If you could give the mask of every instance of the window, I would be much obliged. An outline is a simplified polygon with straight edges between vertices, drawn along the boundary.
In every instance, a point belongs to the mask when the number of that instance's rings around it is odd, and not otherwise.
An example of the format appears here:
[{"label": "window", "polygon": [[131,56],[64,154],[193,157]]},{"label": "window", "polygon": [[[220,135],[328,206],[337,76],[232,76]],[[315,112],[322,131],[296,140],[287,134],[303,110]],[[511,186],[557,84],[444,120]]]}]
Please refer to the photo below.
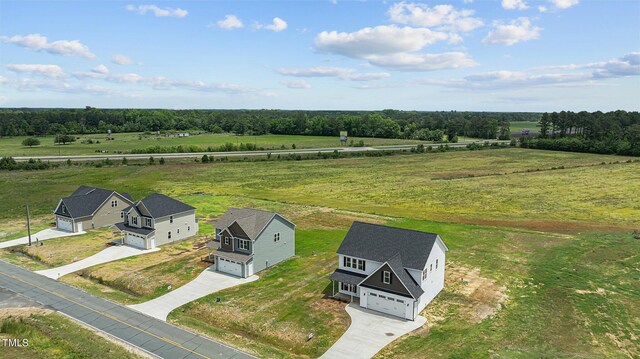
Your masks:
[{"label": "window", "polygon": [[438,259],[437,258],[435,263],[436,265],[436,270],[438,267]]},{"label": "window", "polygon": [[426,269],[422,272],[422,281],[426,280],[428,272]]},{"label": "window", "polygon": [[404,301],[400,299],[396,299],[396,301],[400,303],[404,303]]},{"label": "window", "polygon": [[170,216],[170,223],[173,223],[173,216]]},{"label": "window", "polygon": [[138,225],[138,217],[132,217],[132,224],[137,225]]},{"label": "window", "polygon": [[190,226],[189,227],[188,225],[187,230],[190,231]]},{"label": "window", "polygon": [[280,240],[280,233],[275,233],[274,236],[274,242],[279,242]]},{"label": "window", "polygon": [[118,205],[118,201],[116,200],[112,200],[111,203],[111,207],[117,207]]},{"label": "window", "polygon": [[365,261],[363,260],[357,260],[357,269],[364,271],[365,269]]},{"label": "window", "polygon": [[124,212],[120,212],[120,218],[124,218]]},{"label": "window", "polygon": [[365,262],[364,260],[348,257],[345,256],[343,262],[343,266],[346,267],[356,269],[363,271],[365,271],[366,267]]},{"label": "window", "polygon": [[229,245],[229,237],[224,237],[224,243],[225,245]]},{"label": "window", "polygon": [[179,234],[179,229],[177,229],[177,234]]},{"label": "window", "polygon": [[345,257],[345,262],[344,266],[347,267],[351,267],[351,258],[349,257]]},{"label": "window", "polygon": [[145,218],[145,226],[151,228],[152,226],[152,220],[149,218]]},{"label": "window", "polygon": [[171,239],[172,237],[172,235],[170,231],[168,233],[168,239]]},{"label": "window", "polygon": [[433,269],[433,264],[430,264],[430,268],[429,271],[431,272]]},{"label": "window", "polygon": [[374,293],[370,293],[370,296],[377,297],[378,295]]},{"label": "window", "polygon": [[356,293],[356,289],[354,285],[348,284],[341,282],[341,288],[344,292],[345,291],[353,293]]},{"label": "window", "polygon": [[62,214],[63,213],[67,213],[66,206],[63,204],[61,207]]},{"label": "window", "polygon": [[384,284],[391,284],[391,273],[388,271],[383,271],[382,274],[382,280]]},{"label": "window", "polygon": [[248,240],[240,239],[239,242],[239,249],[246,250],[248,251],[249,249],[249,242]]}]

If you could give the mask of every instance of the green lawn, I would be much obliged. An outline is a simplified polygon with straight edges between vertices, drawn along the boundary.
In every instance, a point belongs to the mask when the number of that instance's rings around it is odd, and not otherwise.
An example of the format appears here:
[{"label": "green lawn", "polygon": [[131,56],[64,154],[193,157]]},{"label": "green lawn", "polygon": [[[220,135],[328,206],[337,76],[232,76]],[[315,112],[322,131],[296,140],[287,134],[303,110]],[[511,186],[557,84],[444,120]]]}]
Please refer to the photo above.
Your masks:
[{"label": "green lawn", "polygon": [[81,358],[93,359],[98,358],[143,358],[79,325],[75,322],[59,314],[53,313],[39,313],[41,314],[4,316],[0,318],[0,338],[13,339],[28,339],[28,346],[18,347],[11,347],[5,346],[0,350],[3,358],[23,359],[44,358],[52,359]]},{"label": "green lawn", "polygon": [[[297,148],[341,147],[339,137],[287,135],[237,136],[230,134],[203,134],[180,138],[176,137],[157,137],[153,135],[145,135],[141,133],[119,133],[113,135],[114,140],[106,142],[106,135],[97,134],[91,135],[78,135],[79,139],[74,142],[63,145],[54,144],[54,136],[48,136],[38,137],[41,143],[39,146],[29,147],[22,146],[22,141],[27,137],[0,137],[0,156],[27,156],[56,155],[94,155],[100,151],[107,151],[108,154],[127,153],[134,149],[138,150],[156,146],[187,146],[191,145],[203,147],[211,146],[215,147],[228,143],[236,144],[245,143],[255,144],[266,149],[279,149],[283,146],[290,150],[294,144]],[[408,144],[425,142],[398,139],[366,138],[350,137],[349,141],[357,142],[362,139],[366,145]],[[93,144],[81,143],[89,139],[93,140]]]},{"label": "green lawn", "polygon": [[520,121],[516,122],[510,122],[510,129],[512,133],[516,133],[520,134],[522,129],[528,129],[533,132],[539,132],[540,130],[540,126],[538,122],[530,121]]},{"label": "green lawn", "polygon": [[[209,296],[171,312],[169,320],[265,357],[316,357],[325,351],[350,325],[342,303],[325,298],[329,275],[336,265],[335,251],[352,221],[361,220],[440,233],[449,247],[446,288],[423,313],[430,319],[425,327],[397,341],[380,353],[381,357],[638,357],[640,278],[640,241],[630,237],[631,229],[640,227],[640,211],[635,193],[640,193],[640,163],[634,158],[508,148],[503,149],[328,160],[218,163],[169,163],[163,166],[66,167],[36,172],[0,172],[0,182],[12,183],[12,191],[0,191],[0,218],[14,221],[22,217],[21,203],[28,202],[35,218],[45,222],[61,195],[69,193],[82,183],[130,192],[137,199],[155,190],[178,198],[198,208],[202,237],[164,247],[160,252],[93,267],[61,279],[101,296],[125,303],[133,303],[154,298],[189,281],[201,271],[204,237],[211,234],[213,221],[230,206],[247,206],[278,211],[297,223],[297,257],[260,273],[260,280]],[[308,332],[315,333],[311,341],[305,340]]]}]

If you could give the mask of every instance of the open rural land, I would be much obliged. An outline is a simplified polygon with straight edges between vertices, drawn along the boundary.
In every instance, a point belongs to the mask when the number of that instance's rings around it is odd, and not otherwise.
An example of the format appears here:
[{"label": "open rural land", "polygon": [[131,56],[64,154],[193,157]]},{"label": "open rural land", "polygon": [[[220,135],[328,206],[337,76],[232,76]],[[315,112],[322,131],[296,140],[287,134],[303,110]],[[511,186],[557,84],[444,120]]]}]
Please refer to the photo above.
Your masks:
[{"label": "open rural land", "polygon": [[[107,188],[122,188],[138,199],[153,190],[171,195],[197,208],[201,221],[199,235],[193,239],[166,246],[160,252],[106,263],[64,276],[61,280],[96,295],[128,305],[156,298],[194,279],[207,264],[201,261],[208,253],[204,243],[213,236],[211,223],[230,207],[252,207],[278,211],[298,225],[295,257],[262,273],[259,280],[197,300],[173,311],[168,320],[263,357],[319,357],[347,329],[350,321],[343,304],[330,298],[330,274],[337,247],[352,221],[357,220],[440,233],[449,248],[445,289],[423,313],[428,319],[427,326],[402,338],[380,352],[379,357],[454,356],[532,355],[537,356],[638,356],[639,278],[633,271],[640,263],[640,243],[631,232],[640,225],[636,193],[640,193],[640,163],[637,158],[508,148],[491,150],[397,155],[387,157],[268,162],[202,163],[177,162],[151,166],[145,164],[96,168],[67,166],[40,172],[1,172],[2,181],[13,185],[14,191],[2,193],[0,204],[4,220],[0,230],[7,235],[22,230],[23,203],[29,203],[33,221],[45,225],[61,193],[70,193],[79,182]],[[89,256],[105,247],[110,231],[96,231],[70,239],[52,239],[37,247],[19,246],[2,250],[1,259],[35,270],[56,266]],[[307,342],[306,334],[311,331],[315,338]]]}]

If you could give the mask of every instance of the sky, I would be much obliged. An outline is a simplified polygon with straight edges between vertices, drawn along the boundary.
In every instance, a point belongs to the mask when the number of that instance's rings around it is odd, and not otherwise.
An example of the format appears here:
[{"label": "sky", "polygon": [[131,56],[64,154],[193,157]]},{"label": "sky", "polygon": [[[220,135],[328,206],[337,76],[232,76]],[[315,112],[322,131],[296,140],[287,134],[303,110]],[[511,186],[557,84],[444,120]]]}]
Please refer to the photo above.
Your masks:
[{"label": "sky", "polygon": [[97,107],[101,108],[238,109],[376,110],[387,109],[438,111],[583,111],[640,110],[640,1],[551,0],[375,1],[46,1],[0,1],[0,107]]}]

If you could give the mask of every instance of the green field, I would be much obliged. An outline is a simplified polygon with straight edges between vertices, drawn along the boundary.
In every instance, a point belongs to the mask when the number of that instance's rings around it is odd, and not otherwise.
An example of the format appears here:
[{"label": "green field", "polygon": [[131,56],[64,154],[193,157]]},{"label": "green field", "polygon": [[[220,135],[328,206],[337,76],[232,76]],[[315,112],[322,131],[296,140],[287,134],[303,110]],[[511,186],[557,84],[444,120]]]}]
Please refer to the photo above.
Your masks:
[{"label": "green field", "polygon": [[[91,292],[126,304],[164,295],[167,285],[181,286],[201,270],[199,259],[207,253],[200,246],[211,232],[211,223],[230,206],[249,206],[281,212],[297,224],[297,257],[260,273],[260,280],[195,301],[172,312],[169,320],[264,357],[315,357],[323,353],[347,328],[350,322],[342,304],[326,297],[328,277],[336,264],[335,252],[353,219],[440,233],[448,245],[446,289],[423,312],[429,324],[386,347],[379,357],[637,357],[639,347],[640,289],[640,241],[632,238],[631,230],[640,228],[640,209],[636,193],[640,193],[640,163],[633,158],[509,148],[505,149],[303,161],[212,163],[168,163],[163,166],[67,167],[35,172],[0,172],[0,183],[11,183],[13,190],[0,192],[0,232],[18,232],[25,201],[29,204],[35,219],[45,223],[58,199],[82,184],[116,189],[139,198],[154,191],[172,195],[196,207],[202,224],[200,238],[166,247],[160,252],[100,265],[61,279]],[[27,258],[24,266],[36,265],[37,259]],[[307,332],[314,331],[314,340],[306,341]]]},{"label": "green field", "polygon": [[[42,145],[31,147],[22,146],[22,141],[27,137],[0,137],[0,156],[31,156],[54,155],[94,155],[98,152],[106,150],[108,154],[127,153],[133,150],[140,150],[155,146],[196,146],[205,147],[210,146],[215,147],[229,143],[235,144],[250,143],[266,149],[280,149],[283,145],[287,149],[291,149],[293,144],[298,148],[341,147],[339,137],[285,135],[238,136],[231,134],[200,134],[187,137],[157,137],[153,135],[145,135],[141,133],[119,133],[113,135],[114,140],[106,141],[106,135],[101,134],[85,135],[78,135],[79,139],[74,142],[63,145],[54,144],[54,136],[48,136],[38,137]],[[356,143],[362,139],[366,145],[410,144],[424,142],[419,141],[396,139],[370,138],[349,137],[349,143],[352,139]],[[90,139],[93,144],[81,143]]]},{"label": "green field", "polygon": [[521,133],[522,128],[523,129],[528,129],[533,132],[539,132],[540,130],[540,126],[538,122],[528,121],[519,121],[517,122],[510,122],[510,129],[512,133],[517,133],[517,134]]},{"label": "green field", "polygon": [[15,309],[13,314],[0,316],[0,338],[14,339],[12,338],[28,339],[28,346],[18,347],[3,347],[1,356],[5,358],[22,359],[45,358],[51,359],[80,358],[92,359],[97,358],[143,358],[143,356],[135,354],[85,328],[62,315],[43,310],[36,309],[37,314],[26,315],[26,308]]}]

